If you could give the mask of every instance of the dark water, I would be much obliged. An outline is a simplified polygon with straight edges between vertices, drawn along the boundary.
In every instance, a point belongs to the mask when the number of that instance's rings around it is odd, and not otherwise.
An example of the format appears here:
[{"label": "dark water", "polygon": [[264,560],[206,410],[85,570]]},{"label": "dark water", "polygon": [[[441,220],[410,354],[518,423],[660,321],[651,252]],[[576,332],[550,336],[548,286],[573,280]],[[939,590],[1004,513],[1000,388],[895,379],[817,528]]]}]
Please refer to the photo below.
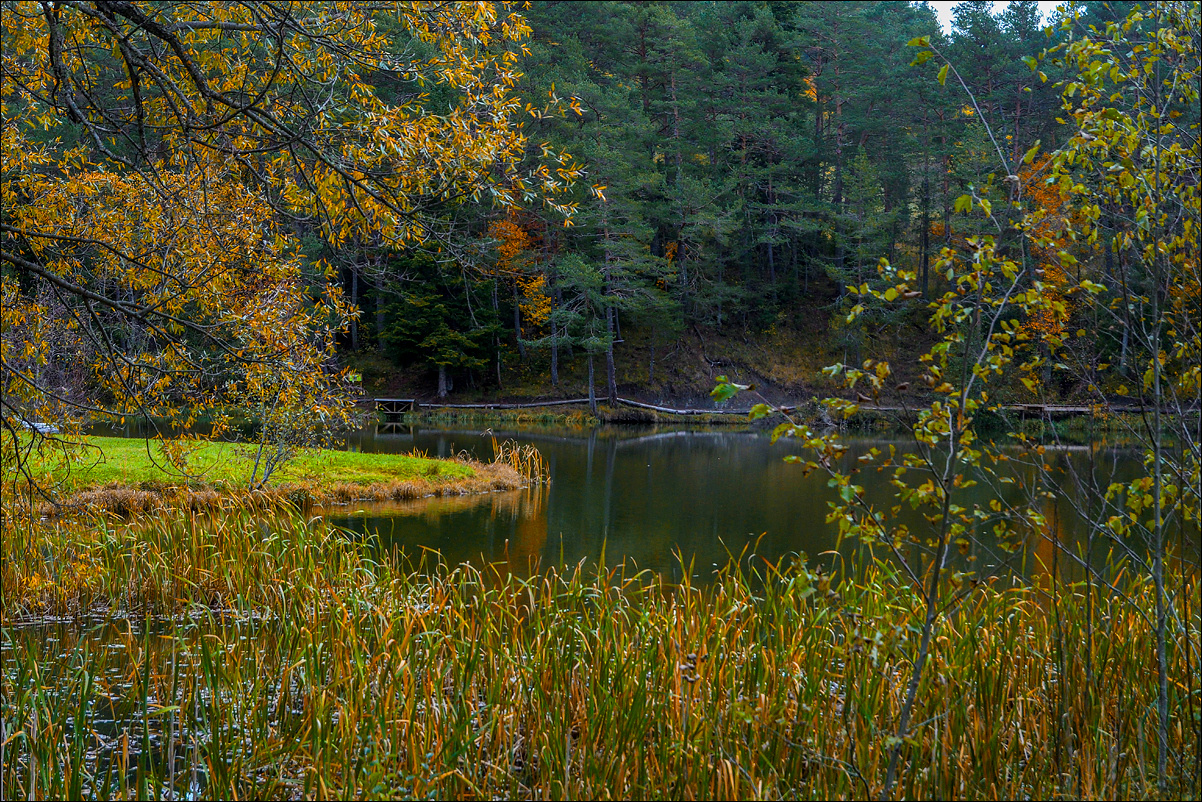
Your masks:
[{"label": "dark water", "polygon": [[[451,563],[507,561],[513,569],[601,560],[611,565],[626,560],[667,575],[678,575],[684,563],[700,578],[742,553],[756,561],[802,552],[813,562],[836,562],[837,529],[825,520],[835,495],[821,471],[804,477],[800,466],[784,462],[784,456],[804,453],[794,440],[771,442],[767,432],[655,427],[603,427],[591,430],[549,429],[471,430],[391,427],[365,429],[348,440],[349,449],[403,454],[414,450],[443,458],[465,453],[482,460],[492,459],[493,438],[534,444],[548,461],[551,477],[550,487],[508,493],[329,509],[329,520],[364,536],[377,535],[379,547],[402,550],[411,557],[431,548]],[[1044,504],[1051,531],[1083,554],[1089,535],[1074,507],[1086,499],[1072,477],[1089,475],[1101,486],[1133,477],[1140,466],[1137,451],[1100,446],[1067,449],[1047,455],[1065,485],[1060,501]],[[970,554],[976,572],[999,568],[1031,574],[1053,551],[1044,538],[1032,538],[1033,548],[1013,555],[994,548],[988,531],[982,531]],[[959,503],[986,505],[998,495],[1014,504],[1023,500],[1021,467],[1015,486],[982,485],[960,493]],[[865,486],[867,499],[882,511],[897,504],[887,473],[864,471],[856,481]],[[870,449],[909,448],[906,440],[850,435],[844,469]],[[917,532],[925,526],[920,515],[904,507],[899,518]],[[1110,545],[1097,542],[1091,560],[1114,560]]]},{"label": "dark water", "polygon": [[[326,517],[378,548],[402,552],[413,562],[429,550],[451,564],[508,562],[514,571],[564,564],[632,561],[640,567],[678,578],[684,564],[701,580],[739,554],[756,563],[802,552],[812,561],[837,567],[837,529],[825,520],[835,493],[822,471],[804,477],[799,466],[784,462],[785,456],[804,453],[795,441],[785,439],[773,444],[765,431],[675,426],[529,427],[480,429],[372,425],[346,438],[350,450],[383,453],[423,453],[432,457],[468,456],[485,461],[492,459],[494,441],[511,440],[536,446],[547,462],[552,478],[549,487],[502,493],[326,508]],[[1139,450],[1104,442],[1089,446],[1050,447],[1044,459],[1052,466],[1057,500],[1039,503],[1051,533],[1093,564],[1139,562],[1146,552],[1138,543],[1126,544],[1090,534],[1079,510],[1089,504],[1098,520],[1099,489],[1137,477],[1142,470]],[[969,553],[955,556],[978,574],[997,570],[1030,574],[1049,564],[1054,550],[1048,537],[1031,536],[1029,548],[1012,555],[995,547],[989,528],[980,530]],[[999,467],[1016,481],[1003,486],[977,473],[980,485],[957,493],[957,504],[987,507],[994,498],[1020,506],[1035,477],[1035,471],[1016,462]],[[847,435],[843,439],[849,450],[840,468],[847,471],[870,449],[906,451],[913,445],[901,435]],[[865,487],[865,498],[888,517],[897,500],[887,472],[862,471],[855,481]],[[922,515],[903,505],[896,519],[917,533],[926,530]],[[135,425],[94,433],[141,437],[148,433]],[[1057,567],[1070,576],[1081,574],[1071,558]],[[1185,540],[1198,549],[1196,527]],[[839,550],[845,558],[853,547],[846,543]]]}]

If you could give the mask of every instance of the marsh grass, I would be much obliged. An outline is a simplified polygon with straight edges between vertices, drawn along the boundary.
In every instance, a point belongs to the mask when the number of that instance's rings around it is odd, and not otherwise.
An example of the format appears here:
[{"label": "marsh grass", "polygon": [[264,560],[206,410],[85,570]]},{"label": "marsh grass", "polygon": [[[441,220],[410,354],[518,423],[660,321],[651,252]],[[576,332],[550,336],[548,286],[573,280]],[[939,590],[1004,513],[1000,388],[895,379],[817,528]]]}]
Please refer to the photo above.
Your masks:
[{"label": "marsh grass", "polygon": [[550,482],[550,466],[539,450],[531,444],[521,444],[514,440],[499,441],[493,436],[491,443],[494,456],[492,464],[508,466],[525,480],[538,483]]},{"label": "marsh grass", "polygon": [[[502,571],[427,563],[414,572],[385,557],[375,559],[338,531],[296,515],[194,514],[93,528],[54,527],[3,539],[3,788],[6,798],[352,797],[691,798],[863,797],[881,792],[891,727],[901,703],[921,600],[882,563],[854,583],[810,572],[799,561],[775,567],[735,561],[703,588],[627,568],[551,570],[525,580]],[[919,694],[918,726],[907,743],[898,794],[913,798],[1147,797],[1155,794],[1153,631],[1135,611],[1151,590],[1144,582],[1119,578],[1124,595],[1087,597],[1072,586],[1056,596],[1015,583],[982,584],[968,599],[942,610],[941,635]],[[1184,797],[1198,796],[1197,699],[1184,654],[1199,638],[1198,590],[1187,591],[1171,659],[1174,755],[1168,787]]]},{"label": "marsh grass", "polygon": [[522,409],[460,409],[437,407],[429,407],[418,411],[404,414],[403,418],[406,424],[456,425],[465,424],[549,425],[576,428],[591,428],[601,423],[600,419],[590,414],[586,408],[578,409],[567,407],[538,407]]}]

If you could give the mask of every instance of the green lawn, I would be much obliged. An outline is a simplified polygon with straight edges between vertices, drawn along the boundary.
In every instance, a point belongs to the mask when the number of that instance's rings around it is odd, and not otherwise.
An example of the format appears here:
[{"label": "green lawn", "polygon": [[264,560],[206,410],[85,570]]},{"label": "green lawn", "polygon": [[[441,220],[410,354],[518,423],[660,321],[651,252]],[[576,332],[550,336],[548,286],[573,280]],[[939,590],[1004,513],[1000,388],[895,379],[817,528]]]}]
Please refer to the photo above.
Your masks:
[{"label": "green lawn", "polygon": [[[165,459],[160,442],[135,439],[103,437],[84,437],[84,445],[67,465],[48,460],[34,471],[42,476],[53,475],[66,489],[79,490],[113,484],[137,485],[143,483],[178,485],[189,484],[243,488],[247,486],[253,466],[254,447],[219,442],[197,443],[187,458],[187,476],[174,467]],[[452,461],[395,454],[380,454],[314,449],[300,453],[272,474],[268,485],[299,483],[318,486],[340,484],[374,485],[414,479],[439,481],[469,478],[475,473],[469,466]]]}]

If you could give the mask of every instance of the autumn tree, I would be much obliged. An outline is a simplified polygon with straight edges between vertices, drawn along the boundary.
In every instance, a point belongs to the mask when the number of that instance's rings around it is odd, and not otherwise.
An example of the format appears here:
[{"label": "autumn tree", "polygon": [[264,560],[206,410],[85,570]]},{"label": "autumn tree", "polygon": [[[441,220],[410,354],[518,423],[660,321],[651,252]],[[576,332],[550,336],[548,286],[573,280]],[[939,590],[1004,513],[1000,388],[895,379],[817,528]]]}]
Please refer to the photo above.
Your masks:
[{"label": "autumn tree", "polygon": [[[151,3],[98,1],[80,3],[3,2],[1,252],[3,268],[3,418],[6,459],[21,467],[26,426],[50,420],[69,428],[87,415],[151,414],[186,423],[224,403],[240,403],[261,376],[295,376],[297,403],[318,383],[329,389],[329,413],[347,408],[332,358],[333,335],[352,315],[324,264],[300,260],[297,233],[313,230],[335,248],[358,240],[389,248],[433,242],[453,246],[438,210],[462,201],[542,202],[568,216],[574,207],[555,199],[582,171],[566,154],[544,151],[543,162],[522,166],[527,140],[512,118],[522,107],[512,91],[528,25],[508,5],[489,3],[409,3],[385,8],[355,3]],[[87,342],[88,379],[66,389],[48,384],[48,346],[35,323],[54,309],[61,324]]]}]

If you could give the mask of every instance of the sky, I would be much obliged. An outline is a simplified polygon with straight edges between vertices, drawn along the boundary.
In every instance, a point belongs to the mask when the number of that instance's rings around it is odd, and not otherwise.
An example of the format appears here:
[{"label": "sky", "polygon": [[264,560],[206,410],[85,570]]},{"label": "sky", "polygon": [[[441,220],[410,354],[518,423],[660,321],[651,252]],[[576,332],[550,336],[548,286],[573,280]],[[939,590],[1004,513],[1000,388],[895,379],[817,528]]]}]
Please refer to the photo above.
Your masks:
[{"label": "sky", "polygon": [[[953,8],[958,4],[958,0],[927,0],[936,11],[942,28],[945,33],[950,32],[953,13]],[[1042,1],[1038,3],[1045,23],[1060,2],[1054,1]],[[1007,6],[1008,2],[999,1],[993,3],[995,13]]]}]

